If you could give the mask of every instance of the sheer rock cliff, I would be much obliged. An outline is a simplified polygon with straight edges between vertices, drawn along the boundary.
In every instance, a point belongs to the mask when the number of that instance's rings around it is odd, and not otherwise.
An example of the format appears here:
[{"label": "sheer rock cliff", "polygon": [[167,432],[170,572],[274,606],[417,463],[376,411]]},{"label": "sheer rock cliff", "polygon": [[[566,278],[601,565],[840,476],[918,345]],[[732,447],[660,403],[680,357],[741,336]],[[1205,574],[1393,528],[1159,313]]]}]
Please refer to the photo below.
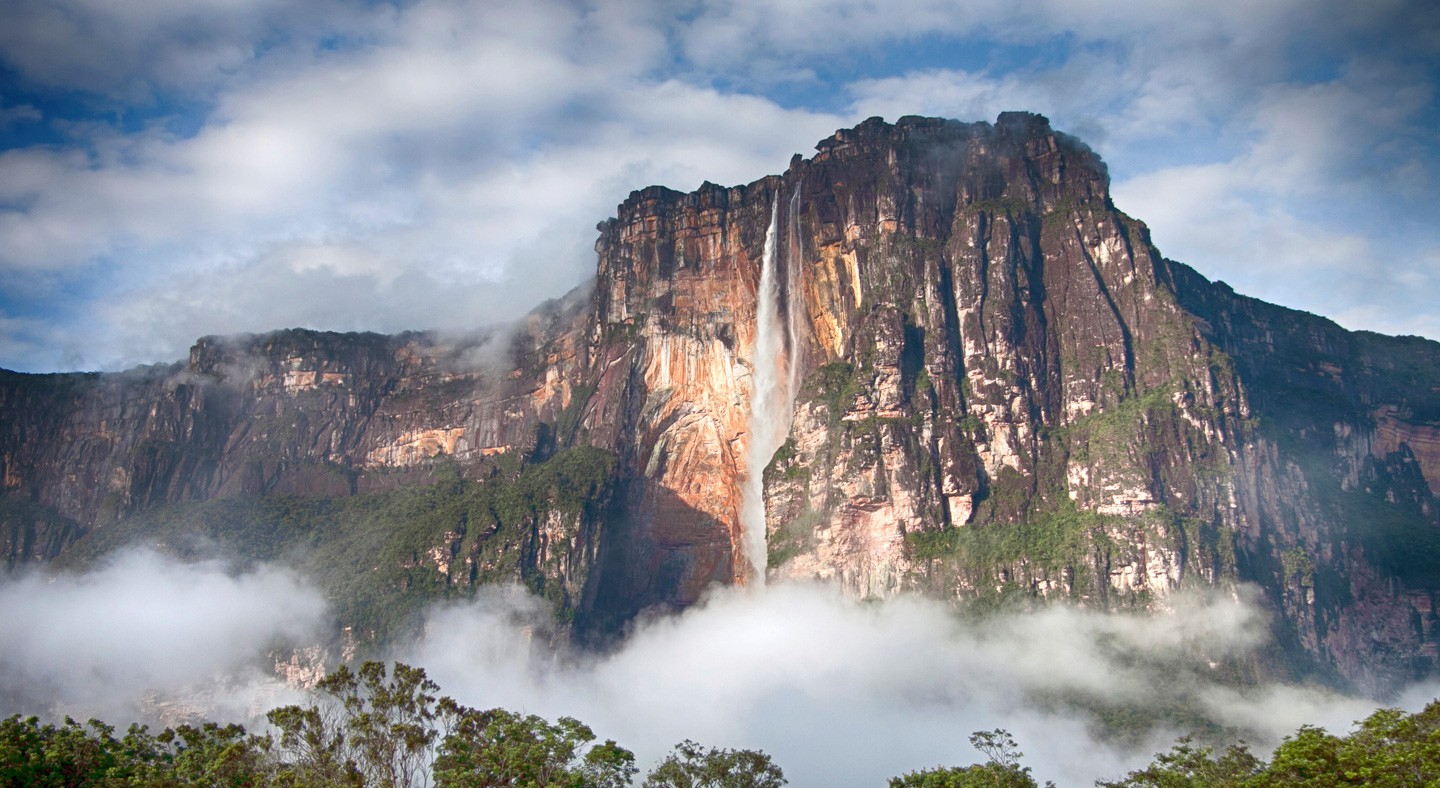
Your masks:
[{"label": "sheer rock cliff", "polygon": [[[0,376],[0,534],[9,564],[51,560],[176,507],[237,498],[345,499],[426,485],[532,483],[522,505],[487,504],[416,538],[407,567],[441,579],[434,595],[496,579],[520,579],[554,599],[582,632],[611,632],[642,610],[692,605],[712,583],[745,582],[740,490],[747,474],[764,473],[770,579],[829,578],[856,596],[881,598],[911,590],[988,605],[1065,601],[1104,608],[1165,608],[1168,595],[1186,586],[1258,585],[1273,614],[1273,631],[1287,656],[1272,665],[1380,692],[1437,670],[1436,593],[1440,588],[1440,525],[1432,486],[1440,480],[1440,344],[1343,330],[1326,319],[1249,299],[1158,254],[1143,224],[1113,206],[1105,166],[1087,146],[1029,113],[1003,113],[995,124],[908,117],[841,130],[780,174],[729,189],[707,183],[689,195],[657,186],[634,192],[599,229],[594,289],[545,306],[520,325],[469,337],[347,335],[300,331],[198,342],[187,363],[102,375]],[[773,264],[785,266],[786,355],[795,384],[791,434],[765,468],[747,467],[760,271],[773,210],[780,230]],[[609,459],[602,466],[576,459],[577,446]]]}]

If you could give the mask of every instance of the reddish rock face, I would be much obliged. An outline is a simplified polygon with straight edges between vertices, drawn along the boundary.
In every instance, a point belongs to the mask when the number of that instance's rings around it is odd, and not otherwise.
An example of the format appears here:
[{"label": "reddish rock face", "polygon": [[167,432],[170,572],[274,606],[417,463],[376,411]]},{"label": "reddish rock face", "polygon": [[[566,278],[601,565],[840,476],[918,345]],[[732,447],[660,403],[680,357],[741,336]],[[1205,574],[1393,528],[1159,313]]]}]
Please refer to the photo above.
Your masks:
[{"label": "reddish rock face", "polygon": [[[746,577],[740,495],[747,475],[764,473],[770,579],[824,577],[865,598],[916,590],[944,596],[1060,599],[1104,607],[1159,606],[1182,585],[1258,583],[1275,612],[1275,632],[1297,666],[1377,690],[1436,668],[1435,596],[1440,578],[1415,551],[1440,550],[1440,528],[1432,487],[1440,473],[1440,346],[1425,340],[1347,332],[1321,318],[1256,302],[1159,256],[1143,225],[1113,207],[1103,162],[1037,115],[1006,112],[993,125],[920,118],[872,119],[821,142],[815,155],[745,187],[635,191],[601,227],[594,293],[550,305],[491,343],[301,332],[199,342],[188,364],[105,376],[6,376],[0,382],[0,479],[7,497],[50,514],[6,535],[9,561],[46,560],[95,527],[169,502],[275,491],[337,496],[425,481],[440,455],[479,475],[506,459],[534,461],[560,445],[591,444],[617,458],[605,510],[592,523],[544,522],[547,550],[579,533],[591,558],[566,562],[567,583],[587,588],[575,613],[613,625],[648,607],[684,607],[710,586]],[[765,468],[747,467],[761,262],[773,210],[788,273],[782,310],[795,319],[784,344],[797,374],[790,437]]]}]

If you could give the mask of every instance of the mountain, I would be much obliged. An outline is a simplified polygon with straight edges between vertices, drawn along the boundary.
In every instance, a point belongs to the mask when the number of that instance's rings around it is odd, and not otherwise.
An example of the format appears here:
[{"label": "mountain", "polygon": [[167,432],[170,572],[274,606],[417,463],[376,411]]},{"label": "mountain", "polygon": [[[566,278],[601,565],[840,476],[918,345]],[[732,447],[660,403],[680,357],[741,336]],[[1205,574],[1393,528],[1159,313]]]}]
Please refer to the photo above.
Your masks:
[{"label": "mountain", "polygon": [[552,600],[579,636],[604,637],[644,610],[684,608],[711,584],[827,577],[858,597],[885,597],[910,589],[985,606],[1060,600],[1109,609],[1163,608],[1170,593],[1187,586],[1260,587],[1282,656],[1267,666],[1380,693],[1437,670],[1436,592],[1440,590],[1440,343],[1344,330],[1326,319],[1246,298],[1159,254],[1142,225],[1113,206],[1104,162],[1038,114],[1003,113],[994,124],[909,117],[839,131],[781,174],[729,189],[707,183],[689,195],[657,186],[634,192],[599,229],[594,287],[542,307],[520,324],[470,336],[338,334],[299,330],[198,341],[187,362],[115,374],[0,375],[0,545],[10,566],[45,560],[75,566],[136,539],[184,554],[221,546],[253,560],[285,558],[312,568],[361,637],[384,637],[421,604],[497,580],[519,580]]}]

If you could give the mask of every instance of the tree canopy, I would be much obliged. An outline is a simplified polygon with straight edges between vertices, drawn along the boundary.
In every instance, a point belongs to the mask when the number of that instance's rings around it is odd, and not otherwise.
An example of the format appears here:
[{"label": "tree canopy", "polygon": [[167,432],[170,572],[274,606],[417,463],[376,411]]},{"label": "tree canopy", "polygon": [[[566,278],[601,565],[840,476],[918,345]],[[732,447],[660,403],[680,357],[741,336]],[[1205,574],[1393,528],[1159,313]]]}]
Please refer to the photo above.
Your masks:
[{"label": "tree canopy", "polygon": [[1337,736],[1320,727],[1305,725],[1278,746],[1267,763],[1254,755],[1243,742],[1220,749],[1197,745],[1188,737],[1183,738],[1167,753],[1159,754],[1150,765],[1115,781],[1096,783],[1104,788],[1257,788],[1261,786],[1329,787],[1336,786],[1373,786],[1386,787],[1440,785],[1440,699],[1412,715],[1395,708],[1382,708],[1358,723],[1349,735]]},{"label": "tree canopy", "polygon": [[[0,721],[0,786],[64,788],[87,786],[227,786],[231,788],[287,787],[428,788],[622,788],[633,785],[638,771],[633,753],[611,740],[599,741],[591,727],[569,716],[551,720],[498,708],[480,711],[443,696],[421,668],[367,661],[354,670],[343,665],[316,684],[308,705],[285,705],[267,713],[271,731],[255,735],[239,725],[182,725],[153,733],[144,725],[131,725],[123,735],[101,720],[50,722],[17,714]],[[1440,703],[1439,699],[1413,715],[1394,708],[1379,709],[1342,736],[1305,724],[1278,746],[1267,763],[1241,742],[1216,747],[1185,736],[1145,767],[1116,780],[1096,782],[1102,788],[1259,788],[1263,786],[1415,786],[1440,784]],[[646,775],[642,788],[778,788],[787,784],[782,769],[763,751],[707,747],[686,738]],[[890,778],[889,788],[1034,788],[1038,786],[1008,730],[974,732],[969,742],[987,761],[966,766],[938,766]]]},{"label": "tree canopy", "polygon": [[[152,735],[147,727],[134,725],[120,738],[112,727],[95,719],[83,724],[68,718],[59,725],[17,715],[0,721],[0,785],[66,788],[82,786],[261,786],[391,788],[621,788],[632,785],[638,771],[633,753],[612,740],[599,741],[590,727],[570,716],[551,721],[498,708],[479,710],[438,695],[439,687],[419,668],[400,663],[365,662],[356,669],[341,666],[315,685],[309,705],[285,705],[266,714],[272,731],[259,736],[238,725],[184,725]],[[686,740],[647,777],[646,785],[727,788],[778,788],[786,783],[780,769],[761,751],[706,748]]]},{"label": "tree canopy", "polygon": [[760,751],[706,748],[688,739],[676,745],[671,754],[650,772],[644,784],[644,788],[778,788],[787,784],[780,767],[774,764],[768,755]]},{"label": "tree canopy", "polygon": [[889,788],[1036,788],[1037,784],[1030,774],[1030,768],[1021,766],[1020,759],[1023,755],[1011,734],[1002,728],[989,731],[977,731],[969,737],[971,745],[987,757],[987,763],[961,767],[938,767],[906,774],[889,780]]}]

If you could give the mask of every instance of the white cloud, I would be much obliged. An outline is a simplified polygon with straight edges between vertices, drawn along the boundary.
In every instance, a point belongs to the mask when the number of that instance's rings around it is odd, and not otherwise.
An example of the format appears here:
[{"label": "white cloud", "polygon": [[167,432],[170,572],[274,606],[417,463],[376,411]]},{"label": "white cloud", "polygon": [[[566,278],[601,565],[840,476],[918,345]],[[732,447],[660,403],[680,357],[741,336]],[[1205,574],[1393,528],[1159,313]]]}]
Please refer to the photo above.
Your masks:
[{"label": "white cloud", "polygon": [[981,74],[951,70],[932,70],[903,76],[856,81],[847,86],[855,100],[852,105],[857,113],[892,118],[912,114],[987,120],[992,120],[1002,111],[1018,108],[1055,113],[1055,97],[1048,87],[1017,74],[993,78]]},{"label": "white cloud", "polygon": [[[99,307],[71,309],[52,331],[105,367],[179,357],[192,335],[303,324],[321,328],[419,328],[509,317],[544,284],[553,296],[591,272],[593,228],[628,191],[657,182],[687,190],[704,180],[739,184],[785,168],[789,155],[865,115],[941,114],[977,121],[1007,109],[1036,109],[1102,151],[1132,193],[1162,196],[1159,180],[1188,178],[1185,167],[1230,167],[1233,176],[1219,208],[1167,209],[1184,227],[1127,203],[1171,254],[1223,277],[1230,262],[1209,257],[1196,224],[1217,213],[1211,235],[1240,236],[1237,220],[1281,228],[1267,253],[1282,261],[1316,253],[1333,258],[1360,249],[1391,257],[1396,250],[1375,242],[1395,226],[1334,224],[1335,194],[1363,202],[1386,190],[1419,201],[1434,195],[1434,137],[1424,135],[1434,82],[1413,64],[1424,34],[1403,35],[1404,64],[1347,44],[1397,28],[1407,3],[1350,9],[1340,4],[1155,4],[1023,2],[954,8],[949,2],[908,0],[892,8],[854,0],[699,3],[680,16],[663,3],[425,1],[400,6],[348,4],[105,4],[76,0],[44,5],[23,0],[1,11],[24,36],[0,34],[0,56],[32,82],[127,96],[178,90],[184,102],[212,107],[193,135],[177,136],[162,122],[129,133],[103,119],[68,127],[75,144],[13,149],[0,154],[0,298],[45,300],[47,293],[91,291]],[[967,69],[905,57],[919,39],[987,53],[985,66]],[[1346,60],[1338,77],[1295,77],[1303,43],[1332,46]],[[787,109],[773,96],[827,90],[813,105],[841,108],[839,114]],[[556,260],[522,292],[509,290],[519,260],[533,273],[541,256]],[[65,363],[39,348],[2,363],[44,369]],[[1408,226],[1404,242],[1428,248],[1434,231]]]},{"label": "white cloud", "polygon": [[[1285,0],[1259,5],[1237,1],[1201,4],[1170,0],[1139,5],[1121,0],[1037,0],[969,2],[958,6],[948,0],[903,0],[882,4],[861,0],[743,0],[702,2],[679,28],[680,52],[695,66],[763,82],[815,68],[843,69],[856,64],[878,43],[903,47],[922,38],[948,38],[956,50],[986,51],[991,44],[1036,46],[1053,51],[1072,45],[1080,52],[1111,46],[1142,51],[1162,69],[1166,55],[1185,57],[1188,51],[1203,48],[1247,61],[1243,64],[1268,76],[1277,57],[1272,45],[1279,35],[1302,38],[1316,26],[1315,0]],[[816,66],[814,60],[833,60]]]},{"label": "white cloud", "polygon": [[35,573],[0,581],[0,696],[7,711],[78,716],[97,715],[114,722],[152,716],[166,701],[208,715],[243,720],[285,696],[288,690],[263,670],[269,649],[314,644],[323,632],[325,603],[313,588],[289,571],[266,566],[238,574],[217,563],[180,564],[149,552],[126,552],[98,570],[85,574],[48,577]]},{"label": "white cloud", "polygon": [[836,53],[884,39],[903,38],[925,32],[962,33],[971,31],[986,18],[1005,8],[1003,2],[970,3],[963,11],[947,0],[909,0],[883,5],[861,0],[751,0],[742,3],[711,0],[699,4],[699,10],[679,29],[683,55],[701,68],[717,68],[728,71],[752,64],[801,59]]},{"label": "white cloud", "polygon": [[1243,160],[1223,164],[1169,168],[1133,178],[1115,185],[1116,205],[1147,223],[1155,233],[1162,252],[1175,259],[1190,262],[1235,285],[1243,292],[1284,303],[1295,297],[1275,299],[1276,289],[1297,284],[1296,273],[1342,275],[1353,266],[1368,263],[1375,254],[1364,237],[1316,225],[1289,215],[1274,199],[1256,188],[1255,171]]},{"label": "white cloud", "polygon": [[[91,314],[92,324],[81,327],[91,359],[119,358],[129,362],[178,357],[199,334],[259,331],[298,324],[341,330],[467,329],[514,317],[546,298],[559,295],[594,273],[594,224],[639,183],[662,182],[693,189],[706,179],[738,181],[789,160],[795,136],[814,142],[837,124],[835,119],[782,111],[767,102],[669,83],[634,88],[614,101],[619,110],[595,123],[581,140],[563,140],[532,154],[475,162],[454,160],[422,165],[399,185],[381,178],[354,197],[322,175],[276,193],[313,197],[264,205],[269,189],[255,188],[253,202],[229,189],[229,177],[196,177],[196,185],[212,184],[221,194],[212,200],[159,184],[149,213],[175,228],[168,240],[158,226],[154,238],[181,246],[183,257],[136,259],[143,275]],[[363,170],[364,152],[384,145],[367,139],[346,160]],[[243,162],[246,156],[226,154],[225,161]],[[234,223],[220,227],[211,214]],[[245,211],[261,215],[242,222]],[[349,179],[349,166],[335,170]]]},{"label": "white cloud", "polygon": [[1245,142],[1233,157],[1208,164],[1162,167],[1114,184],[1119,207],[1146,221],[1163,252],[1235,287],[1246,295],[1331,316],[1349,327],[1435,335],[1430,305],[1433,290],[1418,290],[1415,284],[1429,281],[1434,265],[1415,251],[1440,244],[1437,229],[1403,225],[1418,195],[1437,196],[1430,174],[1436,162],[1424,159],[1425,139],[1434,135],[1423,120],[1434,89],[1408,72],[1354,61],[1332,80],[1318,83],[1273,85],[1258,91],[1230,126]]},{"label": "white cloud", "polygon": [[[1159,26],[1133,38],[1090,27],[1060,10],[1046,22],[1113,44],[1091,50],[1081,46],[1058,62],[1015,69],[932,69],[850,83],[856,113],[893,115],[908,111],[985,118],[1005,109],[1024,108],[1048,113],[1057,127],[1076,134],[1100,150],[1119,177],[1114,189],[1119,206],[1149,224],[1162,251],[1249,295],[1335,317],[1350,327],[1434,334],[1430,305],[1435,291],[1415,287],[1433,268],[1415,251],[1440,244],[1440,231],[1413,215],[1417,206],[1440,197],[1436,188],[1435,76],[1416,63],[1341,46],[1328,56],[1334,71],[1321,79],[1295,77],[1283,51],[1387,30],[1400,7],[1304,14],[1292,30],[1282,24],[1298,9],[1268,8],[1263,19],[1250,19],[1233,7],[1180,13],[1205,17],[1204,24]],[[1115,7],[1099,2],[1092,11],[1105,20]],[[1121,27],[1156,23],[1143,12]]]},{"label": "white cloud", "polygon": [[[424,665],[446,694],[480,708],[497,705],[549,716],[574,715],[651,763],[683,737],[714,746],[760,748],[772,755],[794,785],[876,785],[907,770],[983,760],[965,742],[971,731],[1005,727],[1015,734],[1038,776],[1071,784],[1120,775],[1168,747],[1177,731],[1162,731],[1131,750],[1095,739],[1084,714],[1053,702],[1056,698],[1125,700],[1150,706],[1176,700],[1203,709],[1218,723],[1245,728],[1264,745],[1308,722],[1343,730],[1374,708],[1369,701],[1282,685],[1230,689],[1209,675],[1208,660],[1242,657],[1261,647],[1268,627],[1248,599],[1217,595],[1177,597],[1174,612],[1157,616],[1113,615],[1060,608],[966,624],[939,602],[908,596],[876,604],[844,599],[835,588],[786,583],[757,594],[730,588],[683,614],[641,622],[617,651],[605,657],[554,656],[544,644],[545,615],[539,602],[516,591],[490,590],[472,605],[442,609],[429,616],[425,641],[407,658]],[[1421,704],[1432,688],[1417,688],[1412,699]]]},{"label": "white cloud", "polygon": [[1377,187],[1383,192],[1408,180],[1396,171],[1416,163],[1427,137],[1433,142],[1433,131],[1423,127],[1420,115],[1433,98],[1433,86],[1414,79],[1414,74],[1357,62],[1338,78],[1324,83],[1274,86],[1263,91],[1256,104],[1254,124],[1260,136],[1244,162],[1256,187],[1284,195],[1358,191],[1364,197]]},{"label": "white cloud", "polygon": [[[634,15],[607,4],[582,13],[568,3],[478,4],[433,2],[414,5],[374,25],[374,46],[274,56],[224,95],[204,127],[192,137],[106,134],[94,139],[95,155],[52,149],[11,151],[0,158],[0,200],[18,206],[0,221],[10,291],[39,275],[63,277],[101,260],[119,272],[117,289],[77,332],[90,336],[89,358],[108,366],[177,357],[196,335],[302,324],[334,329],[462,328],[505,319],[584,280],[593,270],[593,227],[630,190],[657,181],[691,189],[706,179],[756,179],[834,128],[837,119],[785,111],[765,100],[640,75],[659,46],[654,37],[621,28]],[[611,58],[612,36],[637,46]],[[527,262],[523,278],[512,276],[520,260]]]},{"label": "white cloud", "polygon": [[[1374,709],[1373,701],[1283,684],[1228,686],[1223,679],[1227,659],[1243,665],[1268,647],[1266,621],[1247,588],[1172,596],[1168,612],[1115,614],[1058,607],[975,620],[957,617],[945,603],[908,595],[882,602],[848,599],[834,586],[786,583],[762,591],[726,587],[682,614],[642,618],[613,650],[598,655],[555,648],[547,604],[515,587],[488,587],[472,602],[429,610],[420,642],[398,646],[399,659],[425,668],[444,693],[477,708],[501,707],[550,717],[573,715],[634,751],[647,767],[684,737],[714,746],[761,749],[772,755],[795,785],[876,785],[907,770],[982,760],[965,742],[971,731],[1005,727],[1014,733],[1039,777],[1077,785],[1145,764],[1184,730],[1157,730],[1130,747],[1099,737],[1084,707],[1128,703],[1159,710],[1185,708],[1242,732],[1261,749],[1306,723],[1342,731]],[[181,564],[148,552],[131,552],[87,574],[9,578],[0,589],[0,705],[13,712],[99,716],[113,723],[190,714],[216,720],[251,722],[268,709],[297,700],[265,670],[269,649],[321,641],[325,606],[316,591],[289,571],[266,565],[241,573],[217,563]],[[1439,686],[1409,687],[1400,703],[1414,710],[1433,697]]]}]

